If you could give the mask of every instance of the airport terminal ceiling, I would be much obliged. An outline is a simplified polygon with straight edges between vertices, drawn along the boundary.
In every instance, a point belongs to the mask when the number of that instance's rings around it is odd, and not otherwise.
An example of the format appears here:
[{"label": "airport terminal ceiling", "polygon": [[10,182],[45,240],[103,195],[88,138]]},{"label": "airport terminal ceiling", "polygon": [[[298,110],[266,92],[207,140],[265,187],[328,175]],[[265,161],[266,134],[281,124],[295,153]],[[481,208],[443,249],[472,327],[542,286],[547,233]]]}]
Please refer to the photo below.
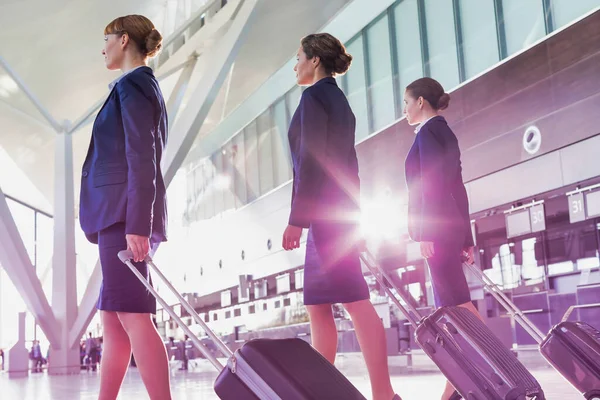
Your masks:
[{"label": "airport terminal ceiling", "polygon": [[[117,16],[135,13],[147,15],[167,39],[176,22],[182,23],[179,7],[184,3],[191,7],[201,7],[207,0],[160,0],[96,1],[24,0],[0,2],[0,55],[60,124],[64,120],[75,121],[97,102],[107,96],[107,86],[120,73],[106,70],[101,55],[104,26]],[[289,0],[262,0],[259,4],[258,15],[239,53],[232,70],[214,104],[202,132],[215,125],[294,55],[300,36],[318,30],[346,4],[348,0],[333,0],[326,3],[316,0],[297,1]],[[53,190],[55,133],[23,93],[10,78],[6,70],[0,66],[0,144],[9,158],[1,167],[6,170],[17,165],[34,185],[26,190],[18,185],[12,185],[14,192],[8,194],[28,200],[36,207],[49,211],[54,200]],[[76,177],[85,156],[91,132],[91,123],[73,135],[74,168]],[[173,77],[165,82],[163,89],[167,98],[174,82]],[[0,185],[6,187],[7,182],[0,175]],[[75,193],[78,192],[79,179],[75,179]],[[279,35],[269,35],[276,30]]]}]

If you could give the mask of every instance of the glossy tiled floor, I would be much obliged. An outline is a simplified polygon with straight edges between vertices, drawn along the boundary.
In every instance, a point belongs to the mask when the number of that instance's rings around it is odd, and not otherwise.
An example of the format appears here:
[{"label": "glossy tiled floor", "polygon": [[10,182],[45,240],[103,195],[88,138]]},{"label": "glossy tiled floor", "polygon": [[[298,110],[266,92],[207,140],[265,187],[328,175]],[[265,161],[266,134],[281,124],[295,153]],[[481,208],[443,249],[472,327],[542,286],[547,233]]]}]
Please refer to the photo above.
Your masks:
[{"label": "glossy tiled floor", "polygon": [[[96,400],[99,386],[99,375],[94,372],[83,372],[77,376],[54,376],[50,377],[46,374],[32,374],[29,378],[9,380],[6,374],[0,374],[0,400]],[[405,360],[400,357],[390,357],[390,366],[394,387],[404,400],[437,400],[444,383],[444,378],[428,360],[425,356],[415,356],[414,366],[410,371],[401,365]],[[173,400],[203,400],[216,399],[211,387],[216,375],[209,363],[204,361],[187,372],[172,371]],[[579,400],[583,398],[552,369],[537,362],[530,369],[544,388],[549,400]],[[370,388],[365,366],[358,354],[338,356],[337,365],[362,392],[369,398]],[[122,387],[120,400],[143,400],[148,398],[138,372],[133,367],[129,372]]]}]

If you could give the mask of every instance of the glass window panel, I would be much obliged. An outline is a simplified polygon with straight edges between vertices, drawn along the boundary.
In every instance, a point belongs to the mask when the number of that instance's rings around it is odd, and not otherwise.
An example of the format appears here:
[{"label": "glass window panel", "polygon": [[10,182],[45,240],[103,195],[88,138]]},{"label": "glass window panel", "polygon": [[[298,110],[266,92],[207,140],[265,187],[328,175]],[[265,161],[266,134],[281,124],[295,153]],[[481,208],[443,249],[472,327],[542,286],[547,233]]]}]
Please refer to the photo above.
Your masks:
[{"label": "glass window panel", "polygon": [[232,156],[233,160],[235,177],[234,181],[235,193],[236,207],[241,207],[247,203],[247,186],[245,158],[245,136],[242,130],[233,139],[234,146],[233,150],[234,152]]},{"label": "glass window panel", "polygon": [[223,171],[222,182],[224,194],[224,210],[226,211],[236,207],[234,194],[236,177],[234,173],[234,159],[233,140],[230,140],[224,147],[224,151],[222,159],[223,167]]},{"label": "glass window panel", "polygon": [[275,186],[278,186],[286,182],[292,178],[291,158],[288,139],[288,127],[286,107],[284,99],[281,99],[273,105],[274,128],[272,138],[275,179]]},{"label": "glass window panel", "polygon": [[344,75],[336,75],[335,78],[337,84],[340,89],[346,94],[344,87],[345,84],[344,79]]},{"label": "glass window panel", "polygon": [[203,168],[205,187],[204,205],[205,213],[204,218],[208,219],[215,215],[215,209],[214,198],[215,200],[214,187],[213,183],[215,176],[215,170],[211,159],[207,158],[203,164]]},{"label": "glass window panel", "polygon": [[530,46],[536,41],[545,35],[545,24],[543,6],[542,0],[527,1],[519,0],[502,0],[502,6],[503,20],[506,39],[507,54],[510,55]]},{"label": "glass window panel", "polygon": [[294,114],[299,105],[303,89],[299,86],[296,86],[290,90],[285,96],[286,100],[286,104],[288,109],[288,114],[291,118]]},{"label": "glass window panel", "polygon": [[258,154],[257,143],[258,145],[257,134],[256,120],[250,123],[244,130],[245,142],[246,177],[247,181],[247,202],[249,203],[256,199],[261,193],[260,188],[259,173]]},{"label": "glass window panel", "polygon": [[270,109],[268,109],[257,118],[258,140],[258,151],[259,173],[261,195],[268,192],[274,188],[273,160],[271,139],[272,123]]},{"label": "glass window panel", "polygon": [[389,29],[389,17],[385,14],[366,30],[366,35],[368,47],[369,85],[373,130],[377,131],[395,120],[395,109],[392,76],[392,62]]},{"label": "glass window panel", "polygon": [[195,169],[192,169],[187,172],[186,179],[186,212],[189,218],[195,204],[196,195],[195,186]]},{"label": "glass window panel", "polygon": [[556,29],[568,24],[600,5],[600,0],[552,0],[553,15]]},{"label": "glass window panel", "polygon": [[359,141],[367,137],[369,132],[367,96],[366,91],[366,85],[365,66],[363,46],[363,36],[359,36],[346,46],[348,52],[352,55],[353,59],[352,64],[349,70],[346,74],[346,83],[348,91],[348,101],[356,117],[356,141]]},{"label": "glass window panel", "polygon": [[538,265],[538,261],[535,255],[535,244],[538,239],[534,237],[522,241],[522,277],[527,281],[537,281],[543,279],[544,273],[544,265]]},{"label": "glass window panel", "polygon": [[224,211],[224,195],[223,179],[222,156],[222,150],[217,150],[211,157],[211,161],[213,165],[214,171],[214,176],[212,182],[212,187],[214,206],[214,215],[217,215]]},{"label": "glass window panel", "polygon": [[7,203],[9,207],[10,211],[21,237],[32,264],[34,263],[35,234],[34,223],[34,212],[33,210],[10,199],[7,199]]},{"label": "glass window panel", "polygon": [[394,13],[396,40],[396,46],[398,69],[398,78],[401,98],[399,100],[401,109],[403,106],[403,96],[405,88],[412,82],[417,79],[423,77],[421,41],[419,26],[419,20],[417,0],[404,0],[394,7]]},{"label": "glass window panel", "polygon": [[[39,213],[37,215],[37,232],[36,253],[37,273],[46,294],[50,301],[52,294],[52,270],[51,265],[53,257],[54,247],[54,223],[53,219]],[[78,293],[81,291],[78,287]]]},{"label": "glass window panel", "polygon": [[427,32],[427,39],[429,58],[428,63],[431,77],[439,81],[444,87],[446,91],[450,91],[459,84],[459,72],[457,54],[457,48],[455,31],[454,14],[452,0],[424,0],[425,4],[425,12]]},{"label": "glass window panel", "polygon": [[466,79],[473,77],[499,61],[498,42],[494,4],[494,0],[460,0],[460,8],[463,48],[465,67]]},{"label": "glass window panel", "polygon": [[598,257],[598,256],[594,257],[591,257],[578,259],[577,262],[577,269],[580,270],[584,270],[596,268],[600,267],[600,261]]},{"label": "glass window panel", "polygon": [[569,273],[575,270],[574,265],[572,261],[566,261],[564,262],[554,263],[548,265],[548,274],[551,275],[558,275],[566,273]]},{"label": "glass window panel", "polygon": [[206,184],[204,166],[204,162],[201,162],[199,165],[195,166],[194,174],[195,176],[195,193],[196,197],[194,201],[195,201],[195,206],[196,216],[199,220],[205,218],[206,198]]}]

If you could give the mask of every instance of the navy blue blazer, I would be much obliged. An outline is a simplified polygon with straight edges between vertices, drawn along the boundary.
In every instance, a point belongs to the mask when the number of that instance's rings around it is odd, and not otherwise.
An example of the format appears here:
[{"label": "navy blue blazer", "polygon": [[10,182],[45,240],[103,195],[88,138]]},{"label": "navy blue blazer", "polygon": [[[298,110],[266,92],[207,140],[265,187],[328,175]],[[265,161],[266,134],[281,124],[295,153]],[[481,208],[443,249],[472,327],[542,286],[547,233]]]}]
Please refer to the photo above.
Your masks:
[{"label": "navy blue blazer", "polygon": [[432,242],[460,240],[463,246],[473,246],[473,241],[470,223],[468,199],[463,181],[458,140],[443,117],[436,116],[424,124],[418,133],[405,161],[405,171],[409,197],[409,211],[408,220],[409,234],[414,241],[428,241]]},{"label": "navy blue blazer", "polygon": [[298,227],[309,228],[312,223],[320,221],[324,222],[357,223],[358,219],[360,182],[358,172],[358,163],[355,147],[355,117],[344,94],[337,85],[336,80],[330,76],[320,80],[303,92],[300,103],[291,121],[288,136],[293,164],[293,187],[291,209],[289,224]]},{"label": "navy blue blazer", "polygon": [[113,88],[95,120],[90,145],[82,170],[80,200],[80,224],[90,242],[96,243],[99,231],[121,221],[126,224],[126,233],[150,237],[155,242],[165,241],[167,224],[166,191],[160,165],[162,155],[167,139],[167,111],[158,82],[155,78],[151,69],[145,66],[136,69],[121,78]]}]

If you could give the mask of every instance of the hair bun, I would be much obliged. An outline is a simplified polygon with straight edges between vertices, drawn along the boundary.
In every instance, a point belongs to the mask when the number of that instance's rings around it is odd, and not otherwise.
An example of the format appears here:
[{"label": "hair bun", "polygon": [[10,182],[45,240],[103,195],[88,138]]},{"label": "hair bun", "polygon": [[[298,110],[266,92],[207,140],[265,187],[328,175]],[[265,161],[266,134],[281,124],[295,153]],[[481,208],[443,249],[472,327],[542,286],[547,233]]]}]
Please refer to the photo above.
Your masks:
[{"label": "hair bun", "polygon": [[145,42],[146,51],[146,55],[151,58],[156,56],[162,48],[162,42],[163,38],[159,31],[153,28],[152,31],[148,35]]},{"label": "hair bun", "polygon": [[334,67],[334,72],[337,74],[343,74],[347,72],[350,67],[352,60],[352,56],[349,54],[345,52],[345,50],[341,52],[335,60]]},{"label": "hair bun", "polygon": [[447,93],[443,93],[441,97],[439,99],[437,103],[437,109],[439,110],[443,110],[447,108],[449,104],[450,100],[450,95]]}]

